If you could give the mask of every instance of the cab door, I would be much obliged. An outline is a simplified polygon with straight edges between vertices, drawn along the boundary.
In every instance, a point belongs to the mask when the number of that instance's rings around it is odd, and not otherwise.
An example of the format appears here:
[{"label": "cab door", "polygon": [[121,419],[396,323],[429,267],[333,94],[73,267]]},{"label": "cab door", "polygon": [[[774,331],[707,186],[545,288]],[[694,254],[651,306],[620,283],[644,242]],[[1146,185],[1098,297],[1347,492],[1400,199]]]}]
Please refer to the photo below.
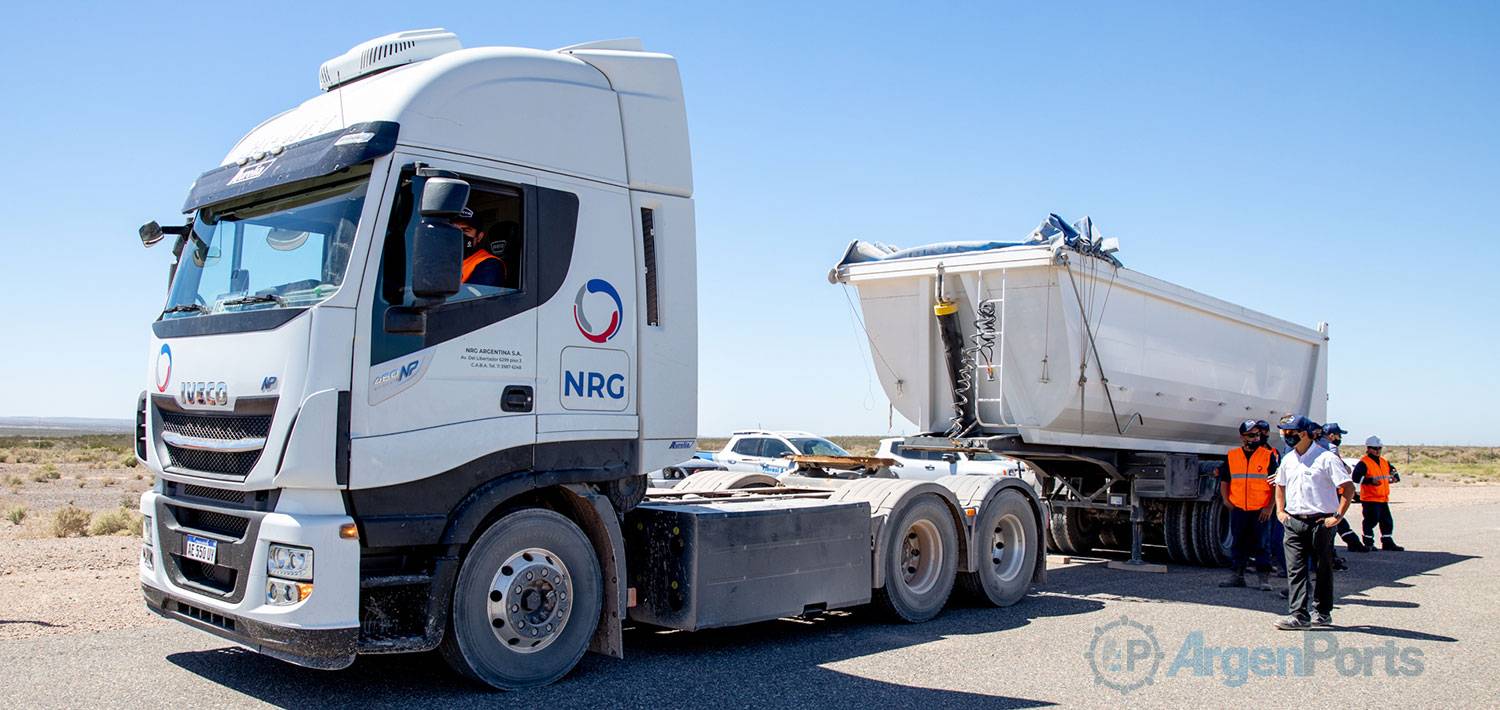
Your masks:
[{"label": "cab door", "polygon": [[[383,230],[378,226],[363,286],[354,342],[350,414],[350,489],[391,486],[465,471],[482,463],[489,476],[532,467],[536,439],[537,277],[535,179],[528,175],[476,162],[470,163],[405,152],[395,156],[387,191],[390,207]],[[418,221],[414,177],[419,167],[452,172],[470,183],[471,220],[482,235],[465,254],[482,249],[503,262],[503,278],[493,283],[464,283],[457,295],[425,310],[425,330],[422,334],[398,333],[392,309],[415,305],[405,286],[412,270],[410,252]]]}]

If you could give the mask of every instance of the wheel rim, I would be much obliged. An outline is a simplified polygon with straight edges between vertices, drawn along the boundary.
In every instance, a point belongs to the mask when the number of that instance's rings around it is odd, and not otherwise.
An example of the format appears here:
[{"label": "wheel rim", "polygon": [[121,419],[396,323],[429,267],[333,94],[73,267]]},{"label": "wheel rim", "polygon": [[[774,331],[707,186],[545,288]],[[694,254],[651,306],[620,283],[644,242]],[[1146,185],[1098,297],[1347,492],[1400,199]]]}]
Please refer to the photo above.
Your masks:
[{"label": "wheel rim", "polygon": [[913,593],[924,594],[936,585],[940,574],[944,553],[939,532],[936,526],[929,520],[916,520],[907,530],[901,545],[901,568],[904,585]]},{"label": "wheel rim", "polygon": [[554,552],[540,548],[528,548],[511,555],[500,567],[492,581],[487,600],[487,611],[493,633],[502,644],[518,653],[532,653],[543,650],[560,636],[570,616],[573,598],[572,579],[566,566]]},{"label": "wheel rim", "polygon": [[1027,542],[1022,524],[1019,518],[1013,514],[1004,514],[997,523],[992,533],[990,551],[995,576],[1002,581],[1011,581],[1021,574]]}]

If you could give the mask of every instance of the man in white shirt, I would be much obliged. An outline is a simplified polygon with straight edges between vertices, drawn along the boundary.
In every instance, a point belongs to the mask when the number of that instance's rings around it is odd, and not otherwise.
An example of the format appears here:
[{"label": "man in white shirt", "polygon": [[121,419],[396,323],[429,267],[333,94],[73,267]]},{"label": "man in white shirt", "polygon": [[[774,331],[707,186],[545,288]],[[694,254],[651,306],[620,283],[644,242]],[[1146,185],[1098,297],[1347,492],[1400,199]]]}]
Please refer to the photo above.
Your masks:
[{"label": "man in white shirt", "polygon": [[[1287,415],[1277,425],[1289,449],[1282,458],[1275,477],[1275,499],[1278,518],[1286,528],[1284,540],[1289,586],[1289,615],[1278,619],[1275,625],[1278,629],[1293,630],[1332,625],[1333,588],[1332,565],[1334,531],[1352,502],[1354,487],[1348,470],[1336,454],[1316,444],[1313,436],[1319,425],[1300,415]],[[1308,613],[1310,581],[1313,585],[1313,616]]]}]

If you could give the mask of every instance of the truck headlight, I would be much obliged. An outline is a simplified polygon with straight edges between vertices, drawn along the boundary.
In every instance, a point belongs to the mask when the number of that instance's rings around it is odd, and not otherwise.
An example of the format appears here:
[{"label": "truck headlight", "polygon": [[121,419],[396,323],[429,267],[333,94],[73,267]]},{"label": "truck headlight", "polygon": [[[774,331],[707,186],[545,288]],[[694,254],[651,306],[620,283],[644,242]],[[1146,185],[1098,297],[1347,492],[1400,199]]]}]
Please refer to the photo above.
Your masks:
[{"label": "truck headlight", "polygon": [[294,604],[304,600],[310,595],[314,587],[313,583],[287,581],[276,579],[268,579],[266,595],[266,600],[268,604],[281,606]]},{"label": "truck headlight", "polygon": [[313,577],[313,569],[314,553],[313,549],[277,544],[270,544],[267,560],[267,574],[271,577],[294,580],[310,581]]}]

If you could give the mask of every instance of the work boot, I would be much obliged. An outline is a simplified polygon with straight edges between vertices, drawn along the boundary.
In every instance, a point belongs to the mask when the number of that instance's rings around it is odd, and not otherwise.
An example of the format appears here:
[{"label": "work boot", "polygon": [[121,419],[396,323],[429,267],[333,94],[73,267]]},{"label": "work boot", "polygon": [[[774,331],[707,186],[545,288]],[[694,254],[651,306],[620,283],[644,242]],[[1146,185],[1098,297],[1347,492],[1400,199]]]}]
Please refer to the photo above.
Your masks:
[{"label": "work boot", "polygon": [[1271,591],[1273,587],[1271,585],[1269,578],[1269,573],[1265,571],[1260,571],[1258,574],[1258,587],[1260,591]]},{"label": "work boot", "polygon": [[1405,551],[1404,547],[1397,545],[1391,536],[1382,536],[1382,542],[1381,549],[1385,551]]},{"label": "work boot", "polygon": [[1218,586],[1222,588],[1230,588],[1245,587],[1246,583],[1242,572],[1237,571],[1232,573],[1225,581],[1219,583]]},{"label": "work boot", "polygon": [[1357,534],[1351,531],[1342,534],[1341,536],[1350,551],[1362,553],[1367,552],[1373,547],[1373,541],[1369,538],[1365,538],[1363,543]]},{"label": "work boot", "polygon": [[1363,536],[1363,545],[1367,551],[1375,549],[1375,544],[1374,537],[1370,535]]},{"label": "work boot", "polygon": [[1334,554],[1332,565],[1332,569],[1336,571],[1344,571],[1348,569],[1348,567],[1345,559]]}]

